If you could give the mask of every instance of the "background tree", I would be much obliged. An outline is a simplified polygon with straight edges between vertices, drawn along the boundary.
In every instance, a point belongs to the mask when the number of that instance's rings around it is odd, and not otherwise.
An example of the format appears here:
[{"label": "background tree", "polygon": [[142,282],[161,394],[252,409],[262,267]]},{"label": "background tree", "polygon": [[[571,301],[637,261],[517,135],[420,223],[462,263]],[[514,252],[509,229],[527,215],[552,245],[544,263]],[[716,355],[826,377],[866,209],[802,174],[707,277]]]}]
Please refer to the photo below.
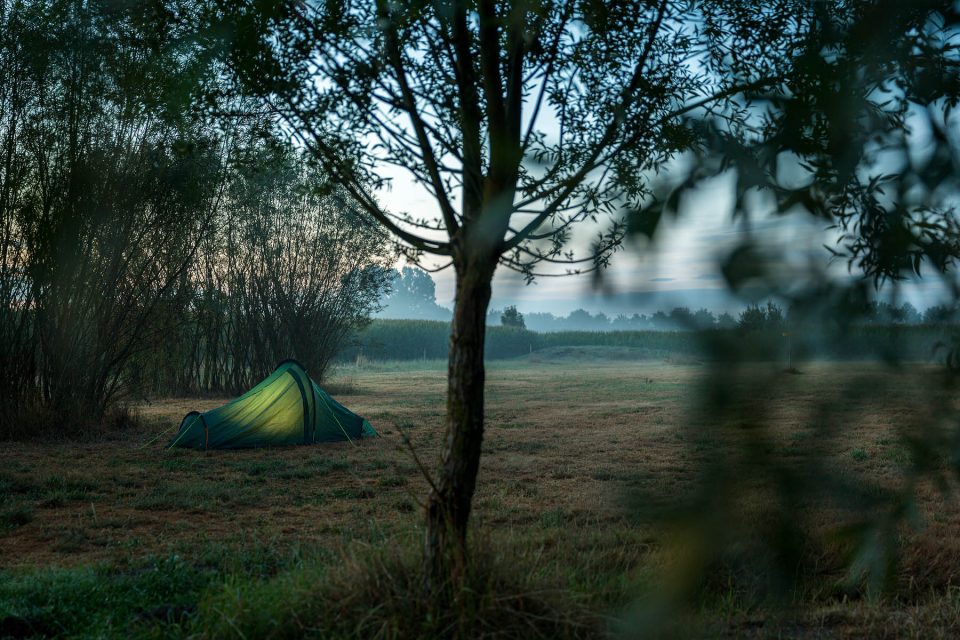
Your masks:
[{"label": "background tree", "polygon": [[391,289],[382,302],[386,317],[447,320],[450,316],[450,310],[439,305],[436,300],[436,285],[429,273],[417,267],[404,266],[401,271],[394,271],[391,281]]},{"label": "background tree", "polygon": [[503,326],[512,327],[520,329],[526,329],[524,317],[517,309],[515,305],[509,305],[503,311],[501,317],[501,323]]},{"label": "background tree", "polygon": [[763,306],[756,304],[749,305],[740,315],[737,323],[738,328],[744,331],[782,331],[785,326],[785,319],[782,309],[772,301],[768,301],[766,305]]},{"label": "background tree", "polygon": [[710,329],[716,327],[716,318],[712,312],[704,308],[702,308],[693,313],[693,318],[694,326],[698,329]]},{"label": "background tree", "polygon": [[634,323],[630,316],[622,313],[616,315],[613,319],[611,325],[612,330],[625,331],[634,329]]},{"label": "background tree", "polygon": [[383,234],[371,233],[353,204],[327,183],[325,177],[302,152],[281,141],[270,139],[244,151],[244,159],[234,169],[221,206],[216,213],[216,230],[208,235],[189,274],[194,296],[179,335],[183,350],[175,353],[170,364],[176,374],[185,374],[176,386],[182,392],[241,392],[269,373],[283,359],[294,357],[304,364],[315,379],[322,379],[330,361],[379,307],[379,300],[391,273],[386,267],[390,258]]},{"label": "background tree", "polygon": [[674,307],[669,314],[669,321],[673,329],[679,329],[692,328],[694,325],[694,315],[688,307]]},{"label": "background tree", "polygon": [[955,306],[941,305],[934,305],[925,310],[923,316],[923,323],[929,325],[946,324],[956,322],[957,316],[957,309]]},{"label": "background tree", "polygon": [[533,312],[525,314],[525,321],[531,330],[538,331],[554,331],[559,330],[558,319],[552,314],[548,312]]},{"label": "background tree", "polygon": [[301,358],[319,378],[330,358],[368,318],[383,287],[384,235],[369,232],[354,203],[332,187],[306,154],[293,148],[268,117],[250,111],[239,96],[221,91],[222,68],[186,39],[188,26],[178,19],[196,8],[192,3],[37,2],[0,2],[0,200],[0,432],[0,436],[36,433],[42,426],[72,432],[99,425],[107,410],[137,394],[241,390],[290,355]]},{"label": "background tree", "polygon": [[580,308],[573,311],[562,321],[568,330],[594,331],[606,328],[606,318],[602,313],[595,315],[584,309]]},{"label": "background tree", "polygon": [[668,314],[667,314],[661,310],[657,310],[651,317],[651,326],[656,330],[666,330],[674,328]]},{"label": "background tree", "polygon": [[730,329],[736,327],[737,322],[729,312],[724,312],[717,316],[717,321],[716,326],[720,329]]}]

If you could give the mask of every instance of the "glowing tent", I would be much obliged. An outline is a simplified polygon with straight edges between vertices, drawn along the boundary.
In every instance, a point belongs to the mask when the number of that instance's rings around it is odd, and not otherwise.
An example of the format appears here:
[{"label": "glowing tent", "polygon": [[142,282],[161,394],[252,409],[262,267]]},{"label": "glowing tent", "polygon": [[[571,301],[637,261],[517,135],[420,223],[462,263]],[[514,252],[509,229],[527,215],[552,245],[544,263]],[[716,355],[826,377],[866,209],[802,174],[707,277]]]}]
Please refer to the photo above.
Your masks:
[{"label": "glowing tent", "polygon": [[294,360],[286,360],[278,365],[272,374],[243,395],[220,407],[203,413],[194,411],[184,416],[177,434],[168,446],[201,449],[244,448],[351,440],[378,435],[368,421],[352,412],[333,399],[312,380],[304,367]]}]

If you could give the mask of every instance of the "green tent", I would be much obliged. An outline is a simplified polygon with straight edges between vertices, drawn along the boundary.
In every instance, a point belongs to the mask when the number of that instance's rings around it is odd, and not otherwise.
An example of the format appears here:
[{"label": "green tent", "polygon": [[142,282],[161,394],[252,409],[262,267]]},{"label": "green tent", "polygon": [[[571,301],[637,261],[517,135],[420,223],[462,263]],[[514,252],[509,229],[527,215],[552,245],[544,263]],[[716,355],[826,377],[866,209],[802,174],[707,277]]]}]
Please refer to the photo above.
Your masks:
[{"label": "green tent", "polygon": [[377,435],[368,421],[348,410],[332,398],[311,379],[304,367],[294,360],[286,360],[278,365],[272,374],[246,393],[225,405],[204,413],[192,412],[185,416],[175,437],[168,446],[204,449],[257,447],[350,440]]}]

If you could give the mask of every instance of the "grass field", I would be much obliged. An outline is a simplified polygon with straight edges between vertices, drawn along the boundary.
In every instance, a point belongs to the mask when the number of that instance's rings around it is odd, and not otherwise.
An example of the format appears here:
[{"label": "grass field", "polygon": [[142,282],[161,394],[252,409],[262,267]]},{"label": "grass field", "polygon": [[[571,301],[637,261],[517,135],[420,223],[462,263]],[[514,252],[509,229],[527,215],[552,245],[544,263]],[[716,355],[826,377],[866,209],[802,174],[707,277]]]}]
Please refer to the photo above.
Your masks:
[{"label": "grass field", "polygon": [[[164,449],[165,435],[189,409],[207,410],[224,402],[222,398],[158,400],[138,407],[136,428],[86,441],[7,443],[0,452],[0,623],[0,635],[27,636],[28,630],[67,637],[265,637],[327,636],[314,583],[346,579],[353,563],[418,553],[421,499],[428,488],[400,436],[404,432],[429,468],[439,455],[445,387],[445,364],[428,361],[338,368],[327,385],[340,402],[369,419],[384,437],[360,442],[266,450],[201,452]],[[645,593],[656,591],[675,560],[670,530],[638,515],[636,495],[682,496],[694,490],[700,465],[734,443],[705,444],[696,430],[702,366],[627,359],[615,362],[559,357],[496,363],[488,369],[488,429],[474,516],[477,544],[499,562],[544,587],[579,616],[582,636],[600,636]],[[830,537],[843,516],[813,507],[809,512],[812,530],[819,533],[815,578],[795,594],[793,610],[774,610],[747,605],[732,582],[714,581],[687,612],[681,635],[773,637],[952,637],[959,629],[960,516],[952,499],[921,483],[915,528],[901,532],[901,575],[890,593],[874,599],[842,588],[844,545]],[[843,474],[895,490],[910,456],[899,436],[924,409],[934,373],[923,368],[890,375],[866,364],[808,365],[801,376],[770,369],[759,372],[780,379],[770,455],[799,456],[817,406],[853,379],[879,390],[870,403],[838,415],[829,466]]]}]

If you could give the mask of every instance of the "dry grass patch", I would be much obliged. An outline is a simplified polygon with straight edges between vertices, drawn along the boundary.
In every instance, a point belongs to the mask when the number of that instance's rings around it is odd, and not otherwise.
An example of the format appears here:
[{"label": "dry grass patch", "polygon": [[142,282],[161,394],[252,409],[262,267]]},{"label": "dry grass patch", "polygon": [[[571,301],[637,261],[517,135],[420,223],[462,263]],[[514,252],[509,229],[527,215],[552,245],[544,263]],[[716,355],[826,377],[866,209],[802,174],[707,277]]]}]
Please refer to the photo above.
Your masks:
[{"label": "dry grass patch", "polygon": [[[120,433],[91,442],[33,441],[8,445],[0,454],[0,568],[22,572],[46,567],[133,566],[147,558],[174,555],[193,566],[250,554],[267,545],[282,556],[291,549],[329,559],[351,548],[389,548],[406,539],[415,550],[426,484],[400,442],[401,429],[429,466],[439,457],[446,381],[443,363],[350,367],[334,374],[338,400],[371,421],[384,437],[367,441],[278,449],[200,452],[164,449],[164,431],[173,430],[187,411],[212,409],[226,399],[166,399],[138,407],[139,422]],[[706,368],[639,360],[610,363],[590,362],[571,367],[550,363],[495,364],[488,373],[488,429],[475,506],[475,522],[493,547],[535,568],[537,583],[555,585],[600,616],[618,611],[670,564],[664,553],[664,530],[636,510],[636,495],[679,501],[696,487],[703,462],[737,448],[736,432],[704,433],[705,417],[696,412]],[[809,365],[801,375],[784,376],[762,419],[770,427],[769,456],[797,466],[815,445],[829,449],[828,468],[885,490],[897,490],[910,455],[901,438],[921,418],[931,392],[925,369],[894,377],[869,365]],[[850,595],[833,587],[843,578],[844,545],[828,541],[844,516],[841,511],[811,507],[806,513],[813,535],[828,540],[810,552],[817,567],[816,582],[801,594],[805,613],[825,611],[821,618],[803,618],[792,627],[799,636],[823,632],[856,638],[855,624],[828,613],[840,609],[862,623],[907,610],[915,624],[952,621],[954,577],[960,556],[960,516],[935,488],[922,486],[918,504],[921,529],[902,531],[901,580],[892,599],[877,608],[839,604]],[[716,592],[707,609],[716,619],[727,606],[731,635],[764,634],[774,623],[754,623],[734,592],[725,606]],[[395,578],[396,599],[410,572],[385,560],[356,571],[358,595],[371,584]],[[874,390],[871,402],[837,398],[834,411],[819,413],[817,407],[855,380]],[[760,490],[745,502],[763,507],[765,493]],[[721,591],[727,576],[719,570],[713,591]],[[826,443],[816,427],[829,420]]]}]

